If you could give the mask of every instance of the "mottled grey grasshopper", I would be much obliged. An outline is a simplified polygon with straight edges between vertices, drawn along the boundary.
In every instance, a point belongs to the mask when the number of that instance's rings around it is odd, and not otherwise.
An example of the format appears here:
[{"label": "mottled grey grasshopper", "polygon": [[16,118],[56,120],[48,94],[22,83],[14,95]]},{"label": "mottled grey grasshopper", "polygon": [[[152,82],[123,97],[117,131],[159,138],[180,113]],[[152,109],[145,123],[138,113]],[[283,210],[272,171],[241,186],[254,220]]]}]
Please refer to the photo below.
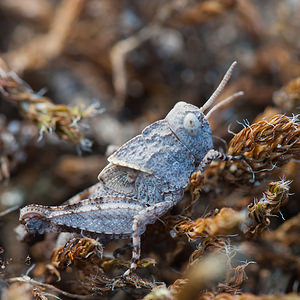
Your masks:
[{"label": "mottled grey grasshopper", "polygon": [[[235,93],[215,106],[205,115],[204,113],[213,103],[229,80],[236,62],[234,62],[225,75],[219,86],[207,102],[200,108],[184,102],[178,102],[163,120],[156,121],[145,128],[140,135],[135,137],[123,145],[108,158],[109,163],[98,176],[99,182],[84,192],[71,198],[66,205],[54,206],[28,205],[20,211],[20,221],[29,233],[60,232],[68,232],[83,233],[88,236],[103,238],[132,238],[132,261],[130,267],[124,274],[126,276],[136,269],[138,260],[140,256],[140,236],[144,233],[147,224],[153,223],[182,198],[192,173],[197,170],[204,171],[212,161],[218,159],[225,160],[233,159],[213,149],[212,135],[208,119],[216,109],[243,94],[242,92]],[[84,199],[87,194],[88,198]]]}]

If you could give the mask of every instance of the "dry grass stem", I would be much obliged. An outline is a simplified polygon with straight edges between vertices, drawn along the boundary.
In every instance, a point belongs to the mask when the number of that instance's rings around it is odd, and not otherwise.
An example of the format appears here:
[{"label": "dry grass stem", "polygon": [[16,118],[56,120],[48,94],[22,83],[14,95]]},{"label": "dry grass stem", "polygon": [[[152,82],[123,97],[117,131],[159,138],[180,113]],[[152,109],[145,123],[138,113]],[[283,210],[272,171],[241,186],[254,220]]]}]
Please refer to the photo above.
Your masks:
[{"label": "dry grass stem", "polygon": [[133,50],[140,46],[144,42],[159,35],[164,29],[165,23],[179,22],[186,23],[190,25],[193,23],[204,23],[226,11],[226,9],[231,8],[235,5],[235,1],[212,0],[201,3],[190,3],[186,0],[182,1],[175,0],[167,3],[158,8],[157,12],[150,23],[142,28],[136,33],[123,40],[118,41],[111,49],[110,53],[110,57],[112,65],[113,83],[116,95],[116,105],[117,109],[121,109],[123,107],[125,99],[127,95],[127,81],[128,83],[126,67],[126,55]]},{"label": "dry grass stem", "polygon": [[10,284],[17,283],[15,282],[22,283],[27,283],[33,286],[34,288],[39,287],[44,288],[44,289],[52,292],[55,293],[66,296],[72,299],[96,299],[96,296],[90,295],[79,295],[70,293],[57,288],[51,284],[44,283],[33,279],[28,276],[25,276],[21,277],[15,277],[7,279],[6,282]]},{"label": "dry grass stem", "polygon": [[10,67],[16,72],[20,74],[29,69],[37,69],[42,67],[49,63],[50,61],[61,53],[64,47],[70,32],[83,7],[85,0],[63,0],[54,15],[54,18],[51,23],[49,32],[44,35],[37,36],[27,44],[18,49],[9,52],[4,56]]}]

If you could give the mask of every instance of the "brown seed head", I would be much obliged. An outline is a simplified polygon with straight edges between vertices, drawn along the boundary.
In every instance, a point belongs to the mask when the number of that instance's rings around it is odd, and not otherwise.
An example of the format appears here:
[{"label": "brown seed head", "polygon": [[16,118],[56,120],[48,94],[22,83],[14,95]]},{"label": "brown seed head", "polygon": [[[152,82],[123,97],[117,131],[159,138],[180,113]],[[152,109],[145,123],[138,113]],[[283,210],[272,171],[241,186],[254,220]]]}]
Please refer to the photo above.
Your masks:
[{"label": "brown seed head", "polygon": [[231,234],[239,232],[239,228],[242,223],[244,223],[247,216],[243,211],[239,212],[234,210],[230,208],[222,208],[218,214],[213,217],[203,218],[199,218],[194,221],[189,221],[185,220],[181,222],[174,227],[175,232],[179,234],[186,234],[192,241],[202,236],[210,236]]},{"label": "brown seed head", "polygon": [[254,222],[254,225],[249,227],[247,231],[247,235],[255,235],[263,231],[270,223],[269,217],[276,214],[280,211],[281,206],[283,206],[287,203],[289,194],[289,187],[290,181],[280,180],[282,181],[273,182],[269,183],[267,191],[263,193],[263,197],[259,201],[255,201],[248,206],[249,213],[248,215],[250,219]]},{"label": "brown seed head", "polygon": [[244,159],[226,162],[218,162],[211,165],[204,174],[206,182],[216,185],[216,182],[222,183],[250,184],[263,179],[268,175],[276,170],[281,166],[287,163],[292,159],[300,159],[300,127],[296,117],[290,118],[284,115],[278,114],[267,120],[263,120],[253,124],[245,128],[233,137],[228,146],[227,155],[237,156],[243,155]]}]

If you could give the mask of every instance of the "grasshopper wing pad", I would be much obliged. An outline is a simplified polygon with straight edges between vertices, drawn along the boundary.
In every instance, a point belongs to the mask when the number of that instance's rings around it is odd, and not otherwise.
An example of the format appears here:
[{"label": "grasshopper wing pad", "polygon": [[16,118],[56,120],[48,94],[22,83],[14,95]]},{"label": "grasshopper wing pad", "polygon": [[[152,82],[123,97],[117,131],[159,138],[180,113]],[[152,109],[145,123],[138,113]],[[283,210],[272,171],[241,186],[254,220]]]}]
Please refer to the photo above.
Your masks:
[{"label": "grasshopper wing pad", "polygon": [[148,150],[142,135],[138,135],[123,145],[115,152],[110,156],[108,157],[108,161],[113,164],[130,168],[135,170],[140,171],[151,174],[151,171],[144,166],[147,160],[148,154]]},{"label": "grasshopper wing pad", "polygon": [[103,185],[109,188],[118,193],[127,194],[133,194],[134,192],[136,179],[139,173],[138,171],[127,167],[124,167],[116,165],[110,163],[109,165],[105,167],[99,175],[98,177],[99,181],[103,183]]}]

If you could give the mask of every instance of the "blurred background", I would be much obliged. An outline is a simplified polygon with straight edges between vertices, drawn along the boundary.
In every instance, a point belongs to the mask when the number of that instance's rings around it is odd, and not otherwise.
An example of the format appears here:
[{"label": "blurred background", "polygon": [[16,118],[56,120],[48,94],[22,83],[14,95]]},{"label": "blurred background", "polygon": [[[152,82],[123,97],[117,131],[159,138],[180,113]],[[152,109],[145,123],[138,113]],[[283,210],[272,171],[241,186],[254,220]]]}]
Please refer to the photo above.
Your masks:
[{"label": "blurred background", "polygon": [[[291,116],[299,113],[300,81],[288,90],[288,84],[300,76],[300,2],[296,0],[171,0],[133,1],[97,0],[0,0],[0,54],[2,59],[0,77],[0,138],[1,164],[0,211],[13,210],[0,216],[0,243],[2,251],[2,262],[9,265],[9,274],[14,277],[25,273],[30,263],[28,246],[17,241],[14,229],[18,224],[18,208],[31,203],[59,205],[81,190],[97,182],[97,175],[106,164],[107,154],[137,134],[148,124],[164,117],[177,101],[184,100],[200,107],[213,92],[231,63],[236,60],[238,64],[220,99],[240,90],[246,92],[244,96],[215,114],[211,122],[216,148],[225,148],[232,135],[229,131],[237,132],[252,122],[267,109],[270,115],[280,112]],[[81,115],[79,126],[80,137],[73,140],[42,126],[25,107],[26,97],[19,95],[25,89],[30,95],[30,100],[34,105],[34,98],[46,97],[49,103],[71,107],[83,106],[96,108],[92,114]],[[15,101],[3,86],[4,79],[10,76],[12,81],[23,86]],[[300,206],[294,202],[286,207],[286,218],[296,214]],[[291,192],[299,193],[299,185],[295,184]],[[42,254],[49,257],[53,248]],[[74,124],[76,116],[70,122]]]}]

